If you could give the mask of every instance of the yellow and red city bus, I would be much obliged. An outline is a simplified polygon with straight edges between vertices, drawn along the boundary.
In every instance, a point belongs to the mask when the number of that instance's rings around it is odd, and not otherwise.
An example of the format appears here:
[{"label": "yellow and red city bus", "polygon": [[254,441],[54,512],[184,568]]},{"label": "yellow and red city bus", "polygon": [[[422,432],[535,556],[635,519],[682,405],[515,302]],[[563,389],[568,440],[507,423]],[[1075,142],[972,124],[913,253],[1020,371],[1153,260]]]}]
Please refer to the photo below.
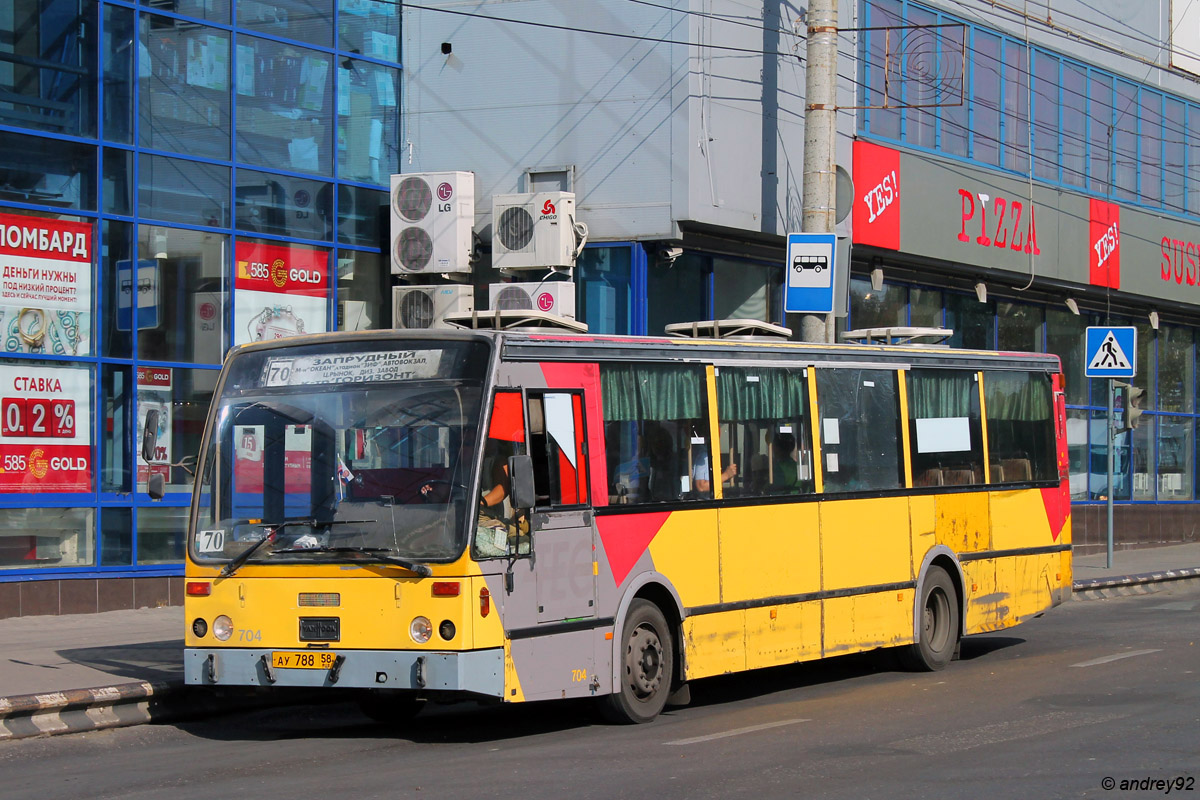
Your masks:
[{"label": "yellow and red city bus", "polygon": [[879,648],[895,648],[915,670],[940,670],[953,658],[961,636],[1013,627],[1068,599],[1071,585],[1069,498],[1062,377],[1056,356],[942,348],[615,337],[555,333],[446,330],[322,334],[238,347],[228,357],[206,427],[190,519],[186,575],[186,681],[207,686],[347,687],[362,690],[364,710],[397,719],[428,701],[467,695],[510,702],[597,696],[616,720],[653,720],[671,693],[692,679]]}]

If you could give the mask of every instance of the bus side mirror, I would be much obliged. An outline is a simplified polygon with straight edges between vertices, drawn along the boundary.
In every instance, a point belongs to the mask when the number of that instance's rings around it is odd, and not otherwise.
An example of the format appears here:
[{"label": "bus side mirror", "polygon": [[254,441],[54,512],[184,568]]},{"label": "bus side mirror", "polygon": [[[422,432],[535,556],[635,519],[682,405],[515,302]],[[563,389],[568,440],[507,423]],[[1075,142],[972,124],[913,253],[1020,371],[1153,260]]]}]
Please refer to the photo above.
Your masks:
[{"label": "bus side mirror", "polygon": [[161,473],[153,472],[148,475],[147,482],[147,493],[151,500],[158,501],[162,499],[165,493],[165,484],[164,477]]},{"label": "bus side mirror", "polygon": [[157,437],[160,415],[160,411],[156,409],[147,409],[142,436],[141,455],[142,460],[148,464],[153,463],[157,448]]},{"label": "bus side mirror", "polygon": [[514,509],[531,509],[535,503],[535,490],[533,466],[531,457],[527,455],[517,455],[509,457],[508,466],[511,488],[509,500]]}]

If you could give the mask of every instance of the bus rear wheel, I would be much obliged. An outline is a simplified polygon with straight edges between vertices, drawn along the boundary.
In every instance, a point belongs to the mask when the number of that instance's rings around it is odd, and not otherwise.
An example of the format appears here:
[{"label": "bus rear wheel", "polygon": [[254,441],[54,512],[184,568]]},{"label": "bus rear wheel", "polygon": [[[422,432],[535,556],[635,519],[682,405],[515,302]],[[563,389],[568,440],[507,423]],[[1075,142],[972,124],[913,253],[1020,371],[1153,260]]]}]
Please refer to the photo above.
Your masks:
[{"label": "bus rear wheel", "polygon": [[912,671],[939,671],[950,663],[958,644],[960,628],[959,621],[959,605],[956,591],[948,573],[942,567],[930,566],[921,587],[920,602],[917,607],[918,641],[900,651],[901,661],[906,668]]},{"label": "bus rear wheel", "polygon": [[618,665],[619,681],[615,693],[604,698],[604,715],[611,721],[619,723],[644,723],[653,720],[663,709],[670,693],[674,673],[672,637],[668,623],[659,608],[651,602],[640,598],[633,600],[627,613],[622,633],[622,647]]}]

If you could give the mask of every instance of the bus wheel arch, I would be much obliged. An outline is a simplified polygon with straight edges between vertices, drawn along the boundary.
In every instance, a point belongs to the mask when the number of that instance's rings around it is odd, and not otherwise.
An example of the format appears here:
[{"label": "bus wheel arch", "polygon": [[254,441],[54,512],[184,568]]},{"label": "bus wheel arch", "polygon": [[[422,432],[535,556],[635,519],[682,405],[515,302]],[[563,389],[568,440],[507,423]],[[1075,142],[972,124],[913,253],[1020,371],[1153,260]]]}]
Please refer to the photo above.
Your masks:
[{"label": "bus wheel arch", "polygon": [[900,649],[899,654],[903,666],[912,671],[937,671],[943,669],[955,656],[962,634],[962,586],[955,581],[956,565],[941,558],[935,558],[927,565],[917,586],[914,608],[914,643]]},{"label": "bus wheel arch", "polygon": [[[604,716],[611,721],[623,723],[650,722],[664,707],[668,698],[679,686],[683,673],[683,655],[682,616],[677,593],[662,576],[647,575],[628,588],[615,620],[612,640],[612,693],[602,698]],[[644,696],[648,688],[646,666],[651,665],[650,674],[657,658],[655,638],[661,651],[661,674],[656,677],[652,697]],[[639,652],[631,656],[630,647],[638,648]],[[642,655],[649,657],[647,663],[640,660]]]}]

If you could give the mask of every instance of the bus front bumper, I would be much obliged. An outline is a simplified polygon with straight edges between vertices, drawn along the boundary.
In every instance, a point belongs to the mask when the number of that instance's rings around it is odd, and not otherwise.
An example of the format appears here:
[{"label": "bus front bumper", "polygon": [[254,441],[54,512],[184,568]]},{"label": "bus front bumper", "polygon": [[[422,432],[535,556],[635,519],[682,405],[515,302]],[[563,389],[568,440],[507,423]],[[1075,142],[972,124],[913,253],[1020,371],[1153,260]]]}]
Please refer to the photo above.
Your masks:
[{"label": "bus front bumper", "polygon": [[[296,650],[279,651],[268,649],[218,648],[187,648],[184,652],[185,683],[212,686],[255,686],[408,689],[430,692],[467,692],[497,697],[503,697],[504,681],[504,653],[502,648],[460,652],[347,650],[338,652],[339,660],[330,669],[310,668],[286,668],[272,665],[273,654],[277,652],[296,653]],[[308,651],[318,655],[320,650]]]}]

